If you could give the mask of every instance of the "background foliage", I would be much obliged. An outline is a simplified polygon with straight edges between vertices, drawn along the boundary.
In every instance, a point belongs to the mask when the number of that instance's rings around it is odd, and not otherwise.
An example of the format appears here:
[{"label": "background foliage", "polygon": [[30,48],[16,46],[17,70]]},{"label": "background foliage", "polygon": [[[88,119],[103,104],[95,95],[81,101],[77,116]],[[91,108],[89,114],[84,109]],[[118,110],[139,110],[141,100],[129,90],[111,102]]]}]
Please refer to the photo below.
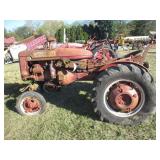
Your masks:
[{"label": "background foliage", "polygon": [[84,21],[75,21],[72,25],[68,25],[64,24],[64,21],[50,20],[46,21],[44,21],[44,23],[40,25],[41,24],[35,24],[35,22],[33,21],[26,21],[25,25],[21,27],[19,27],[12,31],[8,31],[4,28],[4,33],[5,37],[7,37],[14,36],[17,40],[18,41],[26,38],[32,35],[40,35],[44,34],[47,36],[54,36],[57,38],[58,42],[63,42],[63,37],[64,27],[66,30],[66,35],[68,39],[69,42],[74,42],[77,40],[88,40],[88,38],[92,38],[94,37],[97,39],[103,39],[107,37],[107,34],[109,38],[115,38],[118,34],[122,34],[125,36],[141,36],[148,35],[150,30],[151,31],[155,31],[156,29],[156,21],[152,20],[134,20],[130,21],[120,20],[104,20]]}]

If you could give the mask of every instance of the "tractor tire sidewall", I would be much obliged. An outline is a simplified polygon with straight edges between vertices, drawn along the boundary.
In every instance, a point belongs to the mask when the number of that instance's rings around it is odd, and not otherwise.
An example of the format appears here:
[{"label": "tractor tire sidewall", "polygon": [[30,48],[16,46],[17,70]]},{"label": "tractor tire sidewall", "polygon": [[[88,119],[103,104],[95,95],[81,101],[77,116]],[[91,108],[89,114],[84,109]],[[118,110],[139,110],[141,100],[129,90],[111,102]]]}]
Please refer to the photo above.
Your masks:
[{"label": "tractor tire sidewall", "polygon": [[[142,78],[142,76],[136,73],[132,72],[124,73],[126,72],[119,72],[112,76],[108,76],[108,74],[105,79],[105,74],[103,77],[100,85],[98,86],[97,87],[97,93],[96,98],[97,108],[103,118],[111,122],[120,123],[128,124],[134,123],[138,123],[132,121],[132,117],[137,116],[142,117],[145,119],[146,116],[144,115],[148,115],[148,113],[153,111],[155,106],[155,90],[154,83],[151,83],[145,79]],[[106,109],[104,102],[104,94],[106,89],[109,85],[115,81],[120,80],[123,79],[130,80],[139,84],[142,88],[144,92],[145,96],[145,102],[140,111],[135,115],[128,117],[119,117],[112,114]],[[138,121],[143,121],[143,120],[138,118]]]},{"label": "tractor tire sidewall", "polygon": [[[45,111],[46,107],[46,101],[43,96],[39,93],[32,91],[28,91],[23,93],[17,98],[16,106],[17,107],[15,107],[18,113],[24,116],[33,116],[41,114]],[[23,99],[27,97],[34,97],[39,100],[39,101],[41,105],[40,111],[39,109],[38,111],[33,113],[34,114],[30,114],[24,113],[24,110],[23,112],[20,106]]]}]

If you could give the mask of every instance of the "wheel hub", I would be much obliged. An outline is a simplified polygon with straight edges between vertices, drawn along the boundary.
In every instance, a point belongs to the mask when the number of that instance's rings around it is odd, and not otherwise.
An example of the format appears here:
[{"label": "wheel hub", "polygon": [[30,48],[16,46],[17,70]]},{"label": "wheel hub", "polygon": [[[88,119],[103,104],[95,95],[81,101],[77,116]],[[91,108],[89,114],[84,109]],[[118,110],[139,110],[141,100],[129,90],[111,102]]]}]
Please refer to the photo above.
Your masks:
[{"label": "wheel hub", "polygon": [[29,97],[28,97],[24,100],[23,105],[23,106],[25,110],[25,112],[31,112],[29,113],[34,112],[35,112],[39,110],[41,106],[40,105],[39,101],[37,99]]},{"label": "wheel hub", "polygon": [[135,109],[138,105],[140,97],[138,93],[134,87],[133,87],[131,83],[119,83],[117,84],[116,84],[110,89],[109,98],[108,100],[110,105],[113,106],[114,106],[115,109],[120,110],[123,112],[129,112]]}]

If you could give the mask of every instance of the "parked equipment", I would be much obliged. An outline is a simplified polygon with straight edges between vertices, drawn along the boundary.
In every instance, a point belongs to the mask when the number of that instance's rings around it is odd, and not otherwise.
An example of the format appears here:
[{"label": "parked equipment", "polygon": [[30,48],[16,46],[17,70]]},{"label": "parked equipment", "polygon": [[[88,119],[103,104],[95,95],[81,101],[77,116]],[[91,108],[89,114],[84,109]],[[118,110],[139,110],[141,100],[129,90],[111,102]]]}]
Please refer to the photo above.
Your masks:
[{"label": "parked equipment", "polygon": [[[52,49],[50,47],[46,47],[46,49],[21,52],[19,55],[19,61],[21,77],[23,81],[29,80],[33,82],[22,91],[30,90],[29,91],[22,93],[17,100],[16,109],[22,115],[36,115],[41,113],[45,110],[46,104],[45,100],[41,94],[36,92],[39,84],[46,92],[51,94],[63,86],[68,85],[78,80],[94,80],[94,85],[92,99],[94,110],[100,117],[100,119],[114,123],[125,124],[136,124],[141,122],[151,113],[155,110],[155,86],[153,78],[149,72],[147,63],[145,62],[145,58],[150,45],[147,46],[142,52],[138,51],[132,52],[118,59],[116,54],[112,49],[109,42],[106,38],[105,40],[95,41],[88,41],[87,44],[80,47],[73,47],[73,45],[68,45]],[[59,97],[61,101],[64,97]]]}]

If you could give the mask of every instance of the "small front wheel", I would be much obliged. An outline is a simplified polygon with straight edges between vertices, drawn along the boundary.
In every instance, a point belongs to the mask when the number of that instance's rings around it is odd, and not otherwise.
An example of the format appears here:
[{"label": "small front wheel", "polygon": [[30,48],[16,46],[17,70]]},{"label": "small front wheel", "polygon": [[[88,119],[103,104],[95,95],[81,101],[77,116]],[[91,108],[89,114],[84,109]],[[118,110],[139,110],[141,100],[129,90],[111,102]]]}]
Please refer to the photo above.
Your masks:
[{"label": "small front wheel", "polygon": [[32,91],[28,91],[26,92],[25,92],[18,97],[16,105],[16,109],[19,114],[24,115],[30,116],[35,115],[42,114],[45,110],[46,106],[46,102],[43,96],[40,94],[36,92]]}]

